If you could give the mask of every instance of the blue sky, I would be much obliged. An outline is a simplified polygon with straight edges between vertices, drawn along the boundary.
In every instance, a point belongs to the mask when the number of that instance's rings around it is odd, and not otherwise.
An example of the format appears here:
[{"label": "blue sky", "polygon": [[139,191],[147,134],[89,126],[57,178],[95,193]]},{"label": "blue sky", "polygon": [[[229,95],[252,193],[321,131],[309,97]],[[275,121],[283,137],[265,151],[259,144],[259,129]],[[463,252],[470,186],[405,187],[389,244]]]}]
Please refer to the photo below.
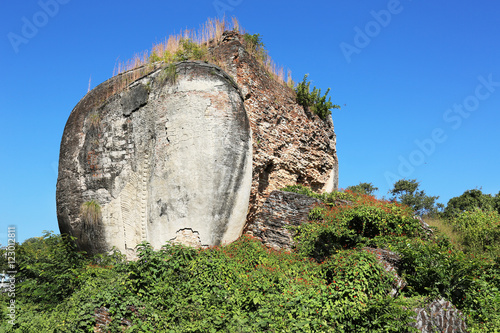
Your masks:
[{"label": "blue sky", "polygon": [[340,188],[370,181],[379,188],[378,196],[386,195],[394,180],[405,178],[418,180],[429,195],[439,195],[442,204],[469,189],[482,188],[483,192],[497,194],[500,190],[499,155],[500,121],[500,3],[488,0],[447,2],[417,0],[325,1],[269,1],[251,0],[164,1],[25,0],[21,1],[4,1],[0,15],[0,54],[3,64],[0,86],[0,110],[3,127],[0,133],[0,151],[2,170],[0,174],[0,244],[7,244],[7,225],[17,225],[17,241],[42,234],[42,230],[58,231],[55,203],[55,192],[59,146],[65,123],[72,109],[86,93],[90,77],[92,88],[111,77],[117,59],[126,60],[181,29],[198,27],[210,17],[235,16],[249,33],[260,33],[273,60],[291,70],[295,80],[299,81],[307,72],[313,84],[322,89],[331,88],[332,101],[343,108],[333,111],[340,168]]}]

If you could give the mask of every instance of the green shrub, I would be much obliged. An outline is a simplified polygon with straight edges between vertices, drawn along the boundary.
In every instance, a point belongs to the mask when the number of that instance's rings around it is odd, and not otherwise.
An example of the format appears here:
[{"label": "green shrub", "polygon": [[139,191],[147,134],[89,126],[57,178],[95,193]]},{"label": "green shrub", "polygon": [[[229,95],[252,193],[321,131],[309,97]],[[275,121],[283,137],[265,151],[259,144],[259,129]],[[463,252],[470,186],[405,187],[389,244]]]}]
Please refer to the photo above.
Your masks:
[{"label": "green shrub", "polygon": [[[42,312],[40,307],[31,301],[32,294],[23,294],[23,307],[13,331],[70,332],[89,332],[95,325],[94,310],[106,306],[112,319],[111,323],[106,329],[113,332],[122,330],[121,319],[125,318],[133,325],[127,331],[134,332],[164,331],[169,332],[351,332],[400,332],[410,320],[411,313],[408,309],[408,302],[401,298],[393,299],[384,295],[389,279],[369,281],[370,277],[379,278],[385,273],[371,254],[355,251],[346,252],[345,260],[340,254],[320,264],[292,253],[271,250],[266,248],[257,240],[245,236],[228,246],[197,250],[180,246],[168,246],[156,252],[146,243],[140,245],[138,261],[122,262],[119,256],[103,256],[93,260],[113,265],[105,266],[87,263],[79,269],[74,279],[79,281],[78,287],[56,304]],[[347,280],[352,278],[347,287],[333,282],[337,279]],[[376,290],[368,290],[373,285]]]},{"label": "green shrub", "polygon": [[208,51],[205,45],[201,45],[194,42],[190,39],[181,39],[179,43],[180,43],[180,48],[176,52],[174,56],[174,61],[196,60],[200,60],[206,55]]},{"label": "green shrub", "polygon": [[264,60],[265,56],[266,56],[265,47],[264,43],[262,42],[262,38],[260,34],[254,34],[244,33],[243,38],[247,52],[251,54],[252,55],[257,56],[260,60]]},{"label": "green shrub", "polygon": [[[74,246],[59,235],[47,234],[16,246],[19,265],[16,326],[12,327],[5,321],[0,324],[0,331],[27,332],[90,332],[95,328],[95,309],[107,307],[112,322],[105,330],[119,332],[125,329],[121,319],[126,319],[131,325],[125,332],[408,332],[413,309],[436,297],[445,297],[464,313],[470,332],[495,332],[500,323],[500,259],[476,256],[455,250],[446,238],[425,236],[409,207],[346,191],[319,195],[302,186],[294,186],[287,189],[319,198],[325,203],[314,208],[310,214],[311,221],[297,228],[297,248],[295,252],[278,251],[267,248],[258,240],[246,235],[229,245],[198,249],[168,244],[160,250],[154,250],[148,242],[138,246],[138,260],[126,262],[118,251],[89,258],[75,251]],[[374,254],[359,249],[364,246],[385,248],[401,255],[398,272],[409,284],[396,299],[388,295],[395,278],[378,263]],[[493,228],[495,219],[486,220],[487,214],[471,217],[464,214],[462,226],[466,233],[474,223]],[[6,319],[8,299],[4,293],[0,296],[2,317]]]},{"label": "green shrub", "polygon": [[148,61],[150,62],[148,63],[153,63],[158,62],[163,60],[156,52],[152,52],[149,57]]},{"label": "green shrub", "polygon": [[207,55],[208,51],[206,45],[200,44],[197,43],[188,38],[181,38],[179,41],[179,46],[173,54],[166,50],[163,50],[163,54],[161,55],[154,51],[152,51],[148,59],[149,64],[162,61],[166,63],[170,63],[183,61],[190,60],[200,60],[204,59]]},{"label": "green shrub", "polygon": [[393,200],[410,207],[419,215],[435,215],[444,207],[442,204],[434,202],[440,197],[436,196],[428,196],[423,190],[419,190],[420,183],[415,179],[411,180],[401,179],[395,183],[389,193],[393,195],[392,201]]},{"label": "green shrub", "polygon": [[402,259],[398,273],[404,277],[408,284],[404,291],[406,296],[419,295],[424,295],[430,298],[441,296],[450,301],[466,316],[468,326],[479,328],[479,332],[493,332],[500,321],[500,270],[499,259],[495,262],[487,259],[471,256],[455,250],[446,239],[439,237],[431,241],[424,241],[420,239],[403,239],[395,240],[389,244],[389,249],[401,253]]},{"label": "green shrub", "polygon": [[465,247],[465,251],[473,253],[477,255],[487,253],[493,257],[496,257],[500,255],[500,214],[492,210],[488,211],[484,211],[476,207],[473,211],[465,211],[459,214],[450,221],[454,228],[461,233],[462,242]]},{"label": "green shrub", "polygon": [[296,93],[296,100],[298,104],[304,107],[304,109],[309,110],[318,115],[321,119],[325,120],[331,113],[330,109],[337,108],[335,109],[340,109],[340,105],[336,105],[331,102],[331,97],[329,97],[327,102],[326,98],[331,88],[328,88],[324,96],[321,96],[321,90],[314,87],[312,91],[310,91],[310,83],[312,82],[307,82],[307,73],[304,77],[302,82],[298,83],[295,89]]},{"label": "green shrub", "polygon": [[17,286],[20,290],[19,299],[26,297],[32,302],[40,304],[45,307],[50,307],[57,304],[74,291],[80,284],[77,278],[76,278],[86,263],[83,253],[77,252],[74,243],[71,238],[46,232],[43,236],[35,240],[18,245],[16,251],[16,255],[18,267],[18,272],[16,275]]},{"label": "green shrub", "polygon": [[340,297],[348,299],[359,307],[358,301],[366,303],[371,297],[383,297],[388,294],[391,287],[392,278],[377,261],[376,257],[374,254],[361,250],[346,250],[335,254],[323,262],[321,266],[322,277],[330,284],[334,284],[335,290],[339,293]]},{"label": "green shrub", "polygon": [[287,192],[291,192],[306,195],[317,199],[321,199],[322,195],[317,193],[313,191],[308,187],[302,185],[296,184],[298,185],[289,185],[286,187],[281,189],[281,190]]},{"label": "green shrub", "polygon": [[260,34],[253,34],[245,33],[243,36],[244,40],[248,47],[252,50],[257,50],[261,48],[264,48],[264,45],[262,41],[261,36]]},{"label": "green shrub", "polygon": [[374,192],[378,191],[378,188],[373,186],[373,184],[371,183],[361,183],[361,181],[358,185],[350,186],[349,186],[345,189],[355,193],[370,195],[374,195]]},{"label": "green shrub", "polygon": [[[378,331],[385,327],[394,325],[392,329],[398,328],[402,330],[408,327],[412,313],[396,305],[399,300],[391,300],[388,295],[395,277],[386,271],[378,262],[374,254],[361,250],[348,250],[339,252],[326,260],[320,265],[321,275],[336,293],[336,299],[333,312],[344,319],[342,323],[348,331]],[[400,326],[394,324],[399,318]],[[374,319],[371,313],[377,313]]]},{"label": "green shrub", "polygon": [[423,235],[419,221],[414,218],[412,210],[405,206],[395,203],[378,200],[371,196],[364,195],[347,192],[353,199],[351,204],[316,208],[310,212],[311,223],[305,224],[295,228],[296,236],[297,250],[304,255],[321,260],[340,250],[361,246],[371,239],[378,236],[402,236],[415,237]]}]

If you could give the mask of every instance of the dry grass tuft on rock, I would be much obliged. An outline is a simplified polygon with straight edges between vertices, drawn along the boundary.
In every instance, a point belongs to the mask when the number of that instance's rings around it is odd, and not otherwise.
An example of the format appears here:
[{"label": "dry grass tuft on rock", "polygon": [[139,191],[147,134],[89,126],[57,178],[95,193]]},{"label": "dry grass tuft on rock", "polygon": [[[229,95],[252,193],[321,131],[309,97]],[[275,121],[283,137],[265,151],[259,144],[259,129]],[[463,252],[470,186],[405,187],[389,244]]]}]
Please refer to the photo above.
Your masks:
[{"label": "dry grass tuft on rock", "polygon": [[94,200],[90,200],[82,204],[81,208],[81,212],[82,218],[86,224],[90,225],[94,225],[100,222],[102,218],[101,209],[101,207],[98,202]]},{"label": "dry grass tuft on rock", "polygon": [[144,51],[136,54],[130,59],[123,62],[117,62],[112,76],[115,76],[142,67],[146,67],[145,71],[137,71],[132,79],[132,81],[142,76],[155,69],[154,64],[160,62],[169,63],[187,60],[200,60],[212,63],[222,67],[224,64],[215,57],[210,54],[209,48],[222,42],[224,32],[229,30],[236,31],[244,37],[242,41],[245,45],[246,51],[254,56],[260,64],[264,67],[271,77],[282,84],[292,86],[292,89],[294,83],[291,76],[290,69],[285,80],[285,71],[283,67],[276,64],[270,57],[265,49],[263,44],[260,39],[260,35],[256,34],[252,35],[247,33],[240,25],[237,19],[233,17],[230,23],[224,19],[208,19],[198,30],[190,29],[182,30],[178,33],[165,38],[164,41],[153,45],[150,51]]}]

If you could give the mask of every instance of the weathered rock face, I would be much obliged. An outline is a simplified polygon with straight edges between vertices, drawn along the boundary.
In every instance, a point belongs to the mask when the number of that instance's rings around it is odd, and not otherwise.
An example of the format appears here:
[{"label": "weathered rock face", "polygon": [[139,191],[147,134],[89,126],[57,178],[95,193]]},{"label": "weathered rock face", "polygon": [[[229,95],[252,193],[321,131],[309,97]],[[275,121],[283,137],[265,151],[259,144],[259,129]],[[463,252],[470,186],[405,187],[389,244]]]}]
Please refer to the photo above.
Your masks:
[{"label": "weathered rock face", "polygon": [[[62,138],[57,192],[57,206],[60,231],[76,237],[80,248],[91,253],[108,251],[113,245],[131,257],[136,244],[148,240],[156,249],[170,241],[196,246],[213,245],[235,240],[244,232],[252,233],[254,220],[270,193],[287,185],[304,184],[316,191],[330,191],[337,188],[338,176],[335,135],[331,118],[324,120],[306,111],[296,103],[293,90],[275,81],[259,62],[245,50],[238,32],[225,32],[221,42],[210,44],[209,53],[223,68],[199,62],[181,62],[175,67],[157,64],[155,68],[142,67],[115,77],[98,86],[80,101],[70,115]],[[93,200],[101,206],[100,214],[82,214],[82,205]],[[98,216],[90,220],[83,216]]]},{"label": "weathered rock face", "polygon": [[458,333],[463,333],[467,332],[467,328],[465,322],[463,314],[450,302],[442,298],[433,301],[424,308],[419,308],[415,309],[416,315],[416,321],[413,326],[423,333],[443,332]]},{"label": "weathered rock face", "polygon": [[249,117],[253,136],[253,162],[252,185],[248,223],[248,227],[252,224],[256,215],[271,192],[292,184],[301,184],[311,187],[314,191],[329,192],[338,188],[338,161],[336,151],[336,137],[331,116],[324,121],[316,115],[308,113],[296,102],[293,90],[270,78],[270,74],[250,55],[246,52],[241,42],[242,36],[235,32],[224,32],[223,41],[211,49],[214,57],[224,62],[223,69],[233,77],[243,92],[245,108]]},{"label": "weathered rock face", "polygon": [[247,231],[260,240],[264,245],[277,250],[286,250],[290,251],[294,246],[293,236],[290,226],[298,226],[309,221],[308,215],[311,209],[316,206],[322,204],[319,200],[303,195],[291,192],[277,191],[273,191],[267,198],[252,224],[248,226]]},{"label": "weathered rock face", "polygon": [[[156,249],[173,239],[191,237],[192,244],[211,245],[234,241],[240,236],[246,220],[252,177],[252,153],[251,132],[242,97],[234,81],[218,67],[198,62],[183,62],[174,67],[159,68],[127,86],[123,91],[112,94],[126,77],[120,76],[111,79],[96,88],[81,100],[70,115],[62,138],[57,191],[58,220],[61,232],[76,236],[79,247],[91,253],[106,251],[114,246],[131,257],[136,245],[147,239]],[[81,217],[81,205],[91,200],[97,201],[101,207],[100,218],[89,221]]]}]

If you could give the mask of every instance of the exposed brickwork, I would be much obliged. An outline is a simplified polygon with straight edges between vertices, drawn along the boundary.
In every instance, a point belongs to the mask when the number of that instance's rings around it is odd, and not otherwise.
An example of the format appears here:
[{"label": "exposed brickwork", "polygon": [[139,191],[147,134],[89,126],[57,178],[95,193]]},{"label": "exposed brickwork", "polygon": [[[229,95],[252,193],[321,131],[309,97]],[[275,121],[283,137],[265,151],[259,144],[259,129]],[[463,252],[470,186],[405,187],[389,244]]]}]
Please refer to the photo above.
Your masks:
[{"label": "exposed brickwork", "polygon": [[202,247],[201,241],[198,232],[194,231],[190,228],[186,228],[186,229],[177,230],[176,237],[169,241],[173,244],[181,244],[189,246],[194,248],[198,248]]},{"label": "exposed brickwork", "polygon": [[266,200],[256,217],[254,223],[248,227],[247,233],[262,240],[265,245],[277,249],[281,249],[290,250],[293,245],[293,240],[291,232],[287,227],[290,226],[297,226],[308,221],[308,212],[315,206],[321,203],[319,200],[303,195],[291,192],[273,191]]},{"label": "exposed brickwork", "polygon": [[247,221],[250,225],[266,199],[272,191],[297,183],[309,186],[316,191],[330,191],[338,187],[338,162],[336,152],[336,139],[332,119],[322,120],[316,115],[305,111],[295,100],[295,94],[292,89],[274,80],[258,62],[255,58],[246,52],[241,40],[242,36],[235,32],[226,32],[223,36],[222,42],[211,49],[212,55],[223,63],[223,69],[233,77],[240,88],[245,99],[244,105],[250,120],[253,140],[253,173],[249,212]]}]

